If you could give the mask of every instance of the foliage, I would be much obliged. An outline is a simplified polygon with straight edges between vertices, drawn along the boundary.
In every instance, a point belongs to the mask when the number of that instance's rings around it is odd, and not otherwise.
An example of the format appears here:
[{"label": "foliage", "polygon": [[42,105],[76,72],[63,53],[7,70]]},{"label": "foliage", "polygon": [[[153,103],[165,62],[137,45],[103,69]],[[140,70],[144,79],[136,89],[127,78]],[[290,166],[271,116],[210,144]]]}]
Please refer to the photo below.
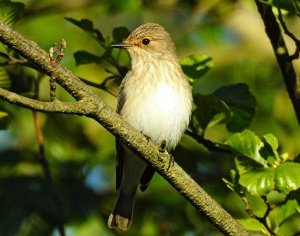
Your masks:
[{"label": "foliage", "polygon": [[[270,112],[270,102],[277,92],[272,72],[266,71],[263,62],[258,62],[254,70],[249,73],[252,64],[249,59],[239,68],[237,59],[232,68],[223,67],[218,75],[221,79],[215,85],[212,81],[219,67],[209,55],[194,53],[181,59],[181,65],[193,88],[194,106],[188,134],[192,140],[184,136],[182,143],[175,152],[176,160],[219,201],[229,209],[249,231],[259,235],[295,235],[300,231],[299,224],[300,218],[299,211],[300,165],[299,150],[291,150],[289,154],[282,150],[282,146],[287,147],[292,142],[298,142],[291,137],[288,141],[276,137],[272,130],[278,133],[266,117]],[[113,138],[92,122],[80,119],[51,114],[41,117],[47,157],[56,191],[63,204],[65,224],[81,235],[114,234],[106,229],[105,222],[115,196],[113,185],[114,153]],[[0,193],[0,235],[57,235],[57,210],[53,205],[53,194],[49,185],[43,178],[43,171],[37,157],[36,137],[33,125],[35,121],[29,112],[0,102],[0,128],[4,138],[0,137]],[[76,64],[74,68],[88,85],[101,89],[101,93],[106,97],[106,92],[113,94],[128,70],[129,58],[127,54],[111,48],[110,44],[119,43],[128,36],[130,31],[125,27],[117,27],[113,29],[110,36],[106,36],[103,29],[99,29],[95,20],[70,17],[64,12],[66,29],[77,28],[77,35],[73,36],[75,43],[82,42],[79,38],[87,36],[88,44],[78,44],[73,56]],[[197,219],[197,214],[159,176],[155,176],[151,188],[136,203],[136,216],[132,234],[144,235],[162,235],[166,234],[187,235],[204,235],[211,230],[216,233],[207,222]],[[18,55],[9,48],[0,47],[0,86],[33,97],[48,99],[47,82]],[[1,0],[0,5],[0,19],[11,25],[21,22],[20,16],[26,13],[23,3]],[[112,12],[128,8],[133,12],[139,7],[143,10],[156,8],[147,1],[143,4],[132,1],[112,1],[101,6]],[[295,0],[260,1],[299,16],[299,3]],[[217,14],[225,14],[228,7],[233,9],[235,3],[226,0],[223,9],[210,5],[209,1],[202,1],[211,8],[212,19]],[[87,79],[94,74],[90,71],[85,77],[81,70],[93,71],[93,65],[97,65],[97,76],[104,79]],[[298,128],[285,121],[280,120],[280,125],[296,132]],[[194,1],[186,1],[185,11],[191,13],[195,5]],[[227,36],[214,24],[215,36],[220,39]],[[194,28],[190,38],[200,41],[198,32]],[[60,90],[59,99],[69,100]],[[251,80],[258,75],[258,85]],[[105,73],[98,75],[101,67]],[[284,114],[285,105],[280,108]],[[270,63],[267,68],[275,67]],[[271,82],[265,81],[272,76]],[[231,80],[224,82],[229,76]],[[276,119],[275,114],[271,119]],[[147,213],[144,206],[148,207]],[[93,47],[88,46],[95,43]]]}]

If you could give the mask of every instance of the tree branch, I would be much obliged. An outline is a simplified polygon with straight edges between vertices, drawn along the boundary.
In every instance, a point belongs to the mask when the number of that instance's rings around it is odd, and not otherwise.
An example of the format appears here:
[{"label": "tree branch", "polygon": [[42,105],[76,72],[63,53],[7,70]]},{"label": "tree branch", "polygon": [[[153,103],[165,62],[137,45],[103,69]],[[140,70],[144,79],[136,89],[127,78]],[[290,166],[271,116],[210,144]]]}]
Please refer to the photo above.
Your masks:
[{"label": "tree branch", "polygon": [[279,26],[277,22],[271,6],[262,3],[258,0],[255,0],[256,5],[264,23],[266,33],[271,42],[275,55],[276,59],[281,71],[288,93],[293,105],[297,118],[299,125],[300,123],[300,83],[299,79],[296,74],[292,63],[285,43]]},{"label": "tree branch", "polygon": [[63,102],[59,101],[47,102],[40,101],[19,95],[13,92],[11,92],[2,88],[0,88],[0,98],[13,104],[19,105],[26,108],[37,111],[45,112],[58,113],[64,113],[68,114],[85,115],[91,113],[91,105],[86,107],[84,106],[88,103],[84,100],[83,100],[76,102]]},{"label": "tree branch", "polygon": [[[26,98],[26,99],[10,92],[0,90],[2,99],[24,106],[28,108],[46,112],[59,112],[83,115],[93,118],[110,132],[119,138],[132,149],[142,158],[153,166],[160,175],[164,176],[167,181],[199,211],[203,213],[210,222],[222,232],[226,235],[238,235],[240,236],[249,235],[245,229],[198,185],[176,162],[169,169],[169,159],[172,157],[167,153],[159,153],[159,148],[153,143],[123,120],[119,115],[108,106],[87,86],[74,75],[64,67],[59,65],[56,72],[57,82],[74,96],[79,102],[71,105],[76,107],[73,111],[69,103],[55,102],[51,103],[36,101]],[[8,46],[14,49],[24,57],[42,69],[48,76],[51,72],[52,68],[49,62],[48,55],[34,43],[26,39],[0,21],[0,40]],[[80,111],[80,101],[82,106]]]}]

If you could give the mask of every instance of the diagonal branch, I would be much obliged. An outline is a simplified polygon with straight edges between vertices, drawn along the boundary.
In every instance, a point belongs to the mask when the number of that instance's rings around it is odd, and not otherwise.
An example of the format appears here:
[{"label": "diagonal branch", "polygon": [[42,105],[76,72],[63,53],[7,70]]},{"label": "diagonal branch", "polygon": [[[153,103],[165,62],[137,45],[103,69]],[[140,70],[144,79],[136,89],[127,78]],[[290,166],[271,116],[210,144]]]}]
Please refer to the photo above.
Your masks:
[{"label": "diagonal branch", "polygon": [[264,23],[266,33],[271,42],[275,55],[276,59],[281,71],[286,87],[288,93],[296,114],[299,125],[300,123],[300,83],[299,79],[296,74],[292,63],[285,43],[279,26],[277,22],[271,6],[266,5],[262,3],[258,0],[255,0],[256,5]]},{"label": "diagonal branch", "polygon": [[[235,235],[244,236],[249,235],[245,229],[198,185],[176,162],[169,169],[169,161],[171,157],[168,153],[159,153],[159,148],[153,143],[123,120],[120,116],[102,101],[92,90],[69,71],[62,66],[58,66],[56,72],[57,78],[57,82],[75,97],[79,102],[73,104],[58,102],[49,103],[37,101],[27,98],[26,99],[10,92],[4,90],[0,90],[1,98],[6,100],[26,107],[35,110],[47,112],[58,112],[83,115],[91,117],[126,144],[144,160],[153,166],[159,174],[163,176],[169,183],[199,211],[217,228],[226,235]],[[52,68],[48,59],[48,55],[34,43],[26,39],[0,21],[0,41],[15,50],[32,63],[43,70],[46,74],[50,75]]]}]

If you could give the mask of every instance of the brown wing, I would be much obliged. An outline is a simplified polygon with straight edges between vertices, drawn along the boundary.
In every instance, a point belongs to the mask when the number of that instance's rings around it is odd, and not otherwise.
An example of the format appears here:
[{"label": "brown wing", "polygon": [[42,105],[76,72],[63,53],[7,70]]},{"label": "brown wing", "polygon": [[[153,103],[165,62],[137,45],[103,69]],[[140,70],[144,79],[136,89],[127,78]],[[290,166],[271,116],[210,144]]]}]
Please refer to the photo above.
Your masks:
[{"label": "brown wing", "polygon": [[120,87],[120,89],[117,99],[117,106],[116,111],[119,115],[125,103],[126,98],[125,95],[123,83],[122,83]]},{"label": "brown wing", "polygon": [[[119,139],[117,137],[116,140],[116,150],[117,154],[116,159],[116,189],[118,190],[120,186],[122,180],[123,170],[123,157],[124,149]],[[117,106],[116,111],[119,115],[125,102],[125,95],[123,86],[121,85],[117,100]]]}]

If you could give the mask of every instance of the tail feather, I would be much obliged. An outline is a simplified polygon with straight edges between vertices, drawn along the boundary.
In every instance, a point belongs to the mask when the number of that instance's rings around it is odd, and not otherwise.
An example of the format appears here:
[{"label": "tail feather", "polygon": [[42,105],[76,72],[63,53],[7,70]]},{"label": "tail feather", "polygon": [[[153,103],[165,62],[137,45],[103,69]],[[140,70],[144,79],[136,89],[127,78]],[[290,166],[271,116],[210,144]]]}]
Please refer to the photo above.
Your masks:
[{"label": "tail feather", "polygon": [[125,217],[119,216],[121,215],[116,215],[112,213],[111,213],[108,220],[108,227],[111,228],[119,228],[126,231],[127,230],[129,229],[132,223],[133,222],[129,219]]},{"label": "tail feather", "polygon": [[132,215],[135,197],[136,191],[136,190],[129,194],[128,195],[123,193],[121,189],[118,199],[115,207],[113,211],[110,215],[107,223],[109,228],[119,228],[123,230],[127,230],[130,228],[132,221]]}]

